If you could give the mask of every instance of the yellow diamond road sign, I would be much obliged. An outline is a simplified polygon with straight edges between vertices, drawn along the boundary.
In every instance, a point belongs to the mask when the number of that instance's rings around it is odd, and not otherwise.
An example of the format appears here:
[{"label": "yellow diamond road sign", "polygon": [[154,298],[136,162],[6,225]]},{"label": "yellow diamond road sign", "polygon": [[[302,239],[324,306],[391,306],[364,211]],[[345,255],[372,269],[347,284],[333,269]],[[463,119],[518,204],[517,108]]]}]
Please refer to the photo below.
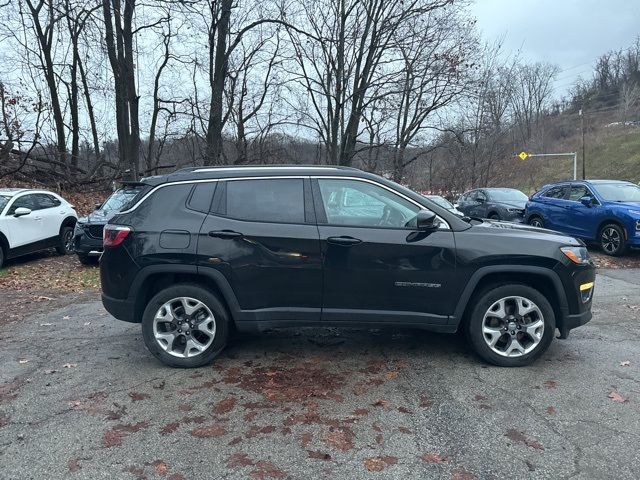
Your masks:
[{"label": "yellow diamond road sign", "polygon": [[521,160],[526,160],[530,155],[526,152],[523,151],[519,153],[518,156]]}]

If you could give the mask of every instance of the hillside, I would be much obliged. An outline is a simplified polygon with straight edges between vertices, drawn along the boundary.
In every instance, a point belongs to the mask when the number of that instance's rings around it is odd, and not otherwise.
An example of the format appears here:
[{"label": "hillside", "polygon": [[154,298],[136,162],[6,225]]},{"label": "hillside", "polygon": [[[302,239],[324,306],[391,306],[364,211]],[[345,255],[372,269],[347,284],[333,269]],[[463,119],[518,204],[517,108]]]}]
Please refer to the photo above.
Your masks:
[{"label": "hillside", "polygon": [[[640,126],[607,125],[617,120],[609,116],[592,119],[585,133],[586,179],[615,179],[632,181],[636,183],[640,182]],[[573,178],[573,159],[569,157],[552,157],[550,158],[532,158],[524,161],[513,159],[513,169],[510,176],[515,184],[526,192],[532,191],[547,183]],[[555,131],[566,132],[568,122],[580,124],[575,118],[560,116],[548,128],[550,137],[543,152],[531,152],[535,153],[578,152],[578,165],[577,172],[578,178],[582,178],[582,161],[581,136],[575,127],[570,134],[554,140]]]}]

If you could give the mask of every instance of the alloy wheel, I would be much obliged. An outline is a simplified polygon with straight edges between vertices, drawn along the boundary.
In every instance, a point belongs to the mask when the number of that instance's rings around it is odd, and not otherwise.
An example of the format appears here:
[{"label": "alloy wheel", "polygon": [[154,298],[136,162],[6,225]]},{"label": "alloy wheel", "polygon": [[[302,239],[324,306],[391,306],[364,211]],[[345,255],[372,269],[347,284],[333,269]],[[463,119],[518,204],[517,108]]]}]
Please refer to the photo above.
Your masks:
[{"label": "alloy wheel", "polygon": [[525,355],[534,350],[541,342],[544,332],[544,319],[541,309],[530,299],[520,296],[510,296],[499,299],[490,306],[483,318],[482,329],[483,338],[491,350],[499,355],[507,357],[517,357]]},{"label": "alloy wheel", "polygon": [[69,229],[64,232],[63,239],[63,244],[66,252],[69,253],[73,251],[73,246],[74,234],[73,230]]},{"label": "alloy wheel", "polygon": [[543,223],[541,219],[537,217],[534,217],[534,218],[530,220],[530,225],[539,228],[543,228]]},{"label": "alloy wheel", "polygon": [[620,247],[621,243],[621,238],[619,233],[614,227],[608,227],[603,230],[601,237],[601,241],[602,247],[607,253],[616,253]]},{"label": "alloy wheel", "polygon": [[216,322],[211,310],[202,302],[192,297],[177,297],[166,302],[156,312],[153,323],[153,334],[159,346],[166,352],[171,355],[182,358],[191,358],[202,354],[213,342],[216,332]]}]

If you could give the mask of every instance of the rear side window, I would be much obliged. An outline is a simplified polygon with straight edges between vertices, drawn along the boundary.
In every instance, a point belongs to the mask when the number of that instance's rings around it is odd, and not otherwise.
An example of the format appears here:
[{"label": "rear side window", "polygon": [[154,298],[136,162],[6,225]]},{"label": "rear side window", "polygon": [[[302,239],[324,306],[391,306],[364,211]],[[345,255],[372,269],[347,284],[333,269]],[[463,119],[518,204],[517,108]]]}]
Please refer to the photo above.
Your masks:
[{"label": "rear side window", "polygon": [[35,202],[37,209],[46,209],[55,207],[60,206],[61,202],[58,199],[51,195],[45,194],[34,194]]},{"label": "rear side window", "polygon": [[575,201],[579,201],[581,197],[588,196],[592,196],[590,192],[586,186],[582,185],[572,185],[570,191],[569,196],[569,200]]},{"label": "rear side window", "polygon": [[226,216],[242,220],[284,223],[305,223],[304,188],[302,179],[264,179],[262,180],[238,180],[228,181],[226,187],[227,192],[226,201]]},{"label": "rear side window", "polygon": [[544,197],[549,198],[560,199],[564,199],[568,186],[564,185],[566,186],[561,186],[553,187],[546,191],[543,195]]}]

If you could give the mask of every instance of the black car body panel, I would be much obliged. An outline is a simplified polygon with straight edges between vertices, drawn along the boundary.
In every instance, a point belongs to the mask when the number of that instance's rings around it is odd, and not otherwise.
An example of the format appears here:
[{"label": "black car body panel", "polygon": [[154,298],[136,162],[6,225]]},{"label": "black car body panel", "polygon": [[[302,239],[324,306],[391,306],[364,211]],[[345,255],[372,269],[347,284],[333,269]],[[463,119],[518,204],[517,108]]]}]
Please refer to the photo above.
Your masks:
[{"label": "black car body panel", "polygon": [[[556,325],[561,331],[583,324],[590,319],[591,298],[582,303],[579,285],[595,280],[595,266],[572,264],[559,249],[563,246],[581,246],[578,240],[547,230],[501,222],[465,221],[420,195],[380,177],[349,168],[295,167],[247,167],[235,168],[190,169],[166,176],[146,178],[147,190],[129,209],[116,214],[108,223],[127,226],[133,230],[118,247],[106,249],[101,261],[102,299],[107,310],[121,320],[139,322],[147,301],[159,288],[181,282],[202,284],[219,294],[239,330],[258,330],[286,326],[410,326],[445,332],[456,332],[474,295],[490,282],[500,281],[532,284],[547,294],[556,309]],[[446,226],[425,232],[404,224],[393,227],[331,225],[322,206],[318,204],[318,181],[326,177],[366,182],[392,192],[409,205],[435,212]],[[285,203],[299,218],[294,222],[264,218],[247,220],[235,213],[229,185],[242,192],[255,210],[260,212],[265,201],[258,193],[240,189],[242,180],[289,179],[301,182],[298,200]],[[265,202],[283,201],[276,196]]]}]

